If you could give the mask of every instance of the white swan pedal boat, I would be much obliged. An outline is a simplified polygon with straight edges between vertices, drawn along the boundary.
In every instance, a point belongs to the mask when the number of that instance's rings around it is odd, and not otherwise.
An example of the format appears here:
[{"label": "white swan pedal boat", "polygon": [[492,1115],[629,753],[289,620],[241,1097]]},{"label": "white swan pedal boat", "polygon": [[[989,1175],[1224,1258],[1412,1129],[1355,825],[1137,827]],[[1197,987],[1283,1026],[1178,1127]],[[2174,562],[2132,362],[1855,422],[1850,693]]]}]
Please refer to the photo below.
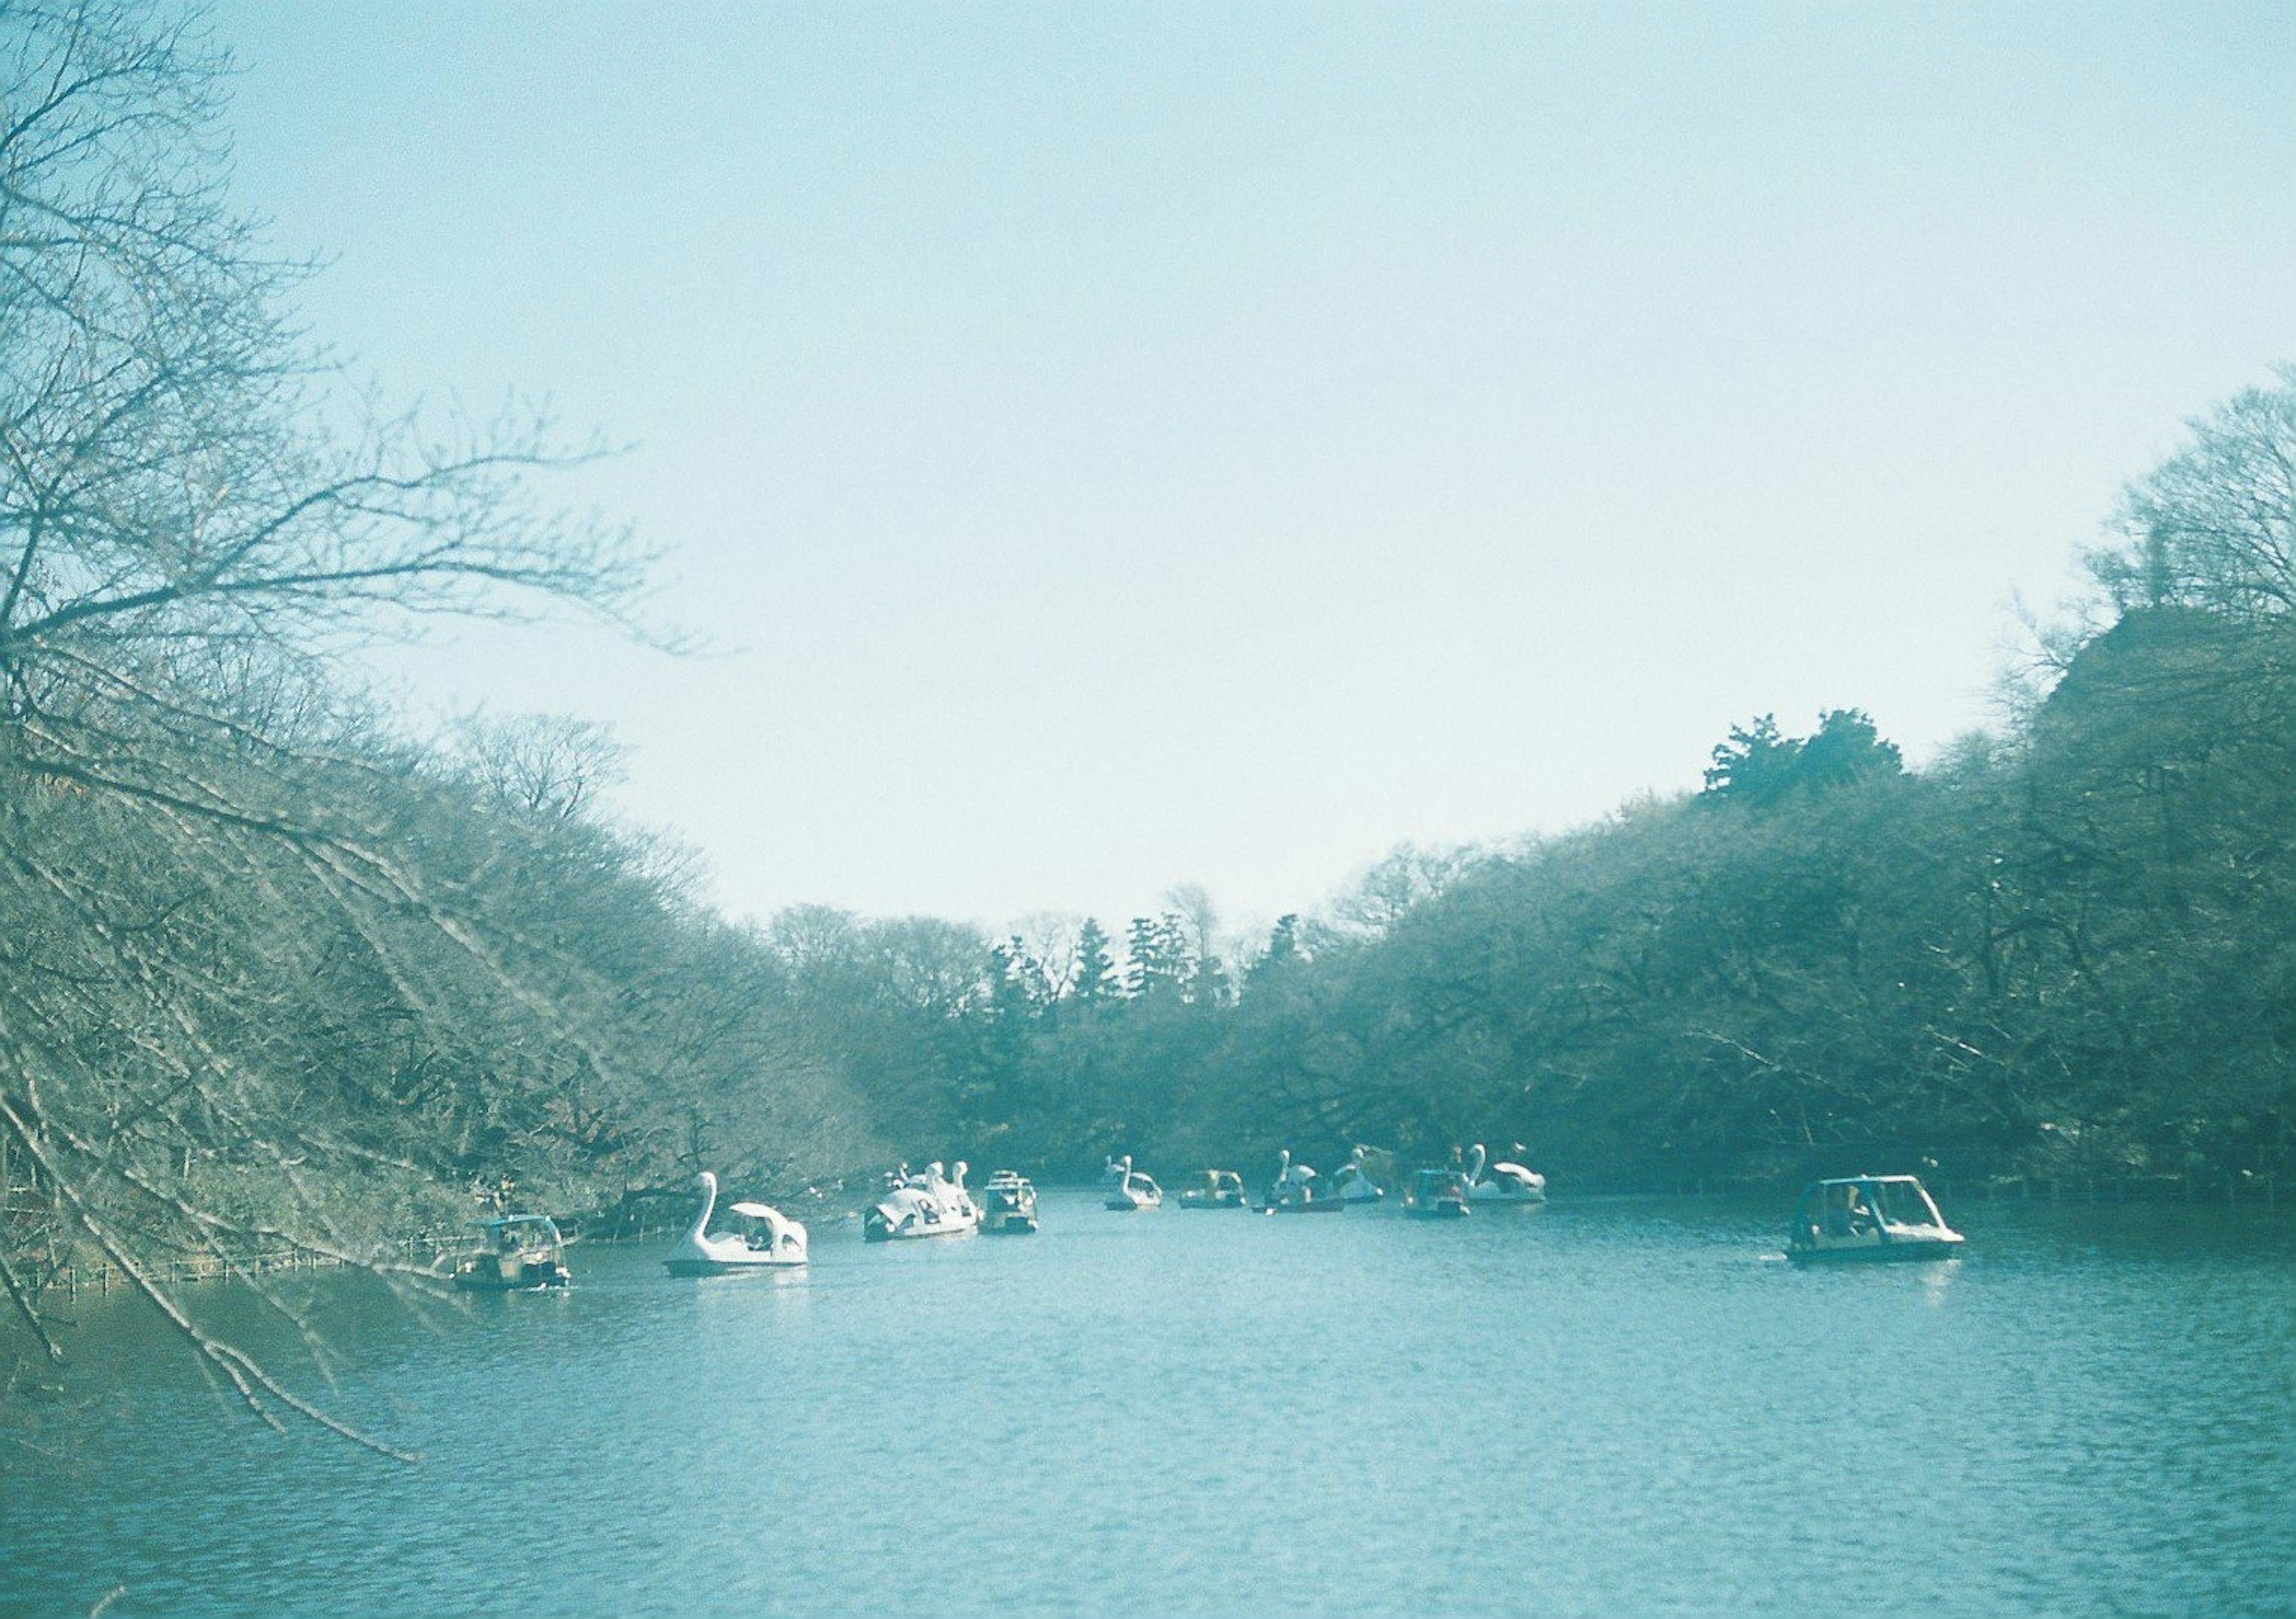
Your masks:
[{"label": "white swan pedal boat", "polygon": [[1359,1145],[1355,1147],[1349,1158],[1334,1175],[1334,1190],[1341,1199],[1349,1203],[1370,1203],[1383,1200],[1385,1190],[1371,1178],[1366,1167],[1368,1148]]},{"label": "white swan pedal boat", "polygon": [[1546,1198],[1545,1177],[1516,1162],[1503,1161],[1489,1165],[1486,1174],[1486,1149],[1480,1141],[1471,1148],[1464,1176],[1466,1198],[1476,1206],[1543,1205]]},{"label": "white swan pedal boat", "polygon": [[1280,1152],[1278,1171],[1267,1191],[1261,1212],[1270,1214],[1321,1214],[1343,1212],[1349,1204],[1333,1187],[1317,1185],[1317,1171],[1303,1163],[1294,1163],[1289,1148]]},{"label": "white swan pedal boat", "polygon": [[1160,1207],[1163,1200],[1162,1190],[1151,1176],[1132,1167],[1133,1159],[1128,1155],[1117,1161],[1122,1172],[1104,1199],[1104,1206],[1111,1211],[1123,1212],[1144,1211]]},{"label": "white swan pedal boat", "polygon": [[944,1175],[941,1163],[931,1163],[922,1173],[896,1173],[889,1192],[864,1217],[864,1238],[870,1242],[957,1235],[978,1230],[981,1222],[981,1211],[963,1185],[968,1166],[961,1161],[954,1165],[954,1175]]},{"label": "white swan pedal boat", "polygon": [[735,1202],[726,1210],[733,1221],[727,1228],[714,1232],[709,1230],[718,1196],[718,1182],[713,1172],[702,1171],[695,1182],[703,1197],[695,1221],[663,1265],[673,1274],[695,1276],[742,1272],[763,1269],[800,1266],[808,1263],[808,1235],[804,1226],[761,1202]]}]

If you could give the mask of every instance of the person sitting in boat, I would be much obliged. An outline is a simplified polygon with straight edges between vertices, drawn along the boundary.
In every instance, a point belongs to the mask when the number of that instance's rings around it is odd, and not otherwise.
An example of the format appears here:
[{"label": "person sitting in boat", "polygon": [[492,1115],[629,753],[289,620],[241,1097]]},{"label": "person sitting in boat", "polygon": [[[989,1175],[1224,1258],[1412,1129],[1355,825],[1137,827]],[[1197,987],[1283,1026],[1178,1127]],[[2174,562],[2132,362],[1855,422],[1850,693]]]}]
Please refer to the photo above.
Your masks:
[{"label": "person sitting in boat", "polygon": [[1853,1186],[1838,1187],[1829,1210],[1828,1233],[1836,1237],[1870,1234],[1880,1230],[1879,1219],[1863,1188]]}]

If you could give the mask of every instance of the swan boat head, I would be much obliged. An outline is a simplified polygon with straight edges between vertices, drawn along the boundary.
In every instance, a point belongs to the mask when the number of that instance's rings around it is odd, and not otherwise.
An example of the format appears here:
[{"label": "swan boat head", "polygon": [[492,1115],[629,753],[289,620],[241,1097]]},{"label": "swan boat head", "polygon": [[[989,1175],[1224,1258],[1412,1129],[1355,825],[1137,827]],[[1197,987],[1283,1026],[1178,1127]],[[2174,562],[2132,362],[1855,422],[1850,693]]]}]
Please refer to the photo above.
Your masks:
[{"label": "swan boat head", "polygon": [[699,1243],[703,1238],[714,1212],[718,1192],[718,1182],[713,1172],[704,1169],[697,1174],[694,1184],[702,1195],[701,1204],[693,1222],[686,1235],[687,1244]]}]

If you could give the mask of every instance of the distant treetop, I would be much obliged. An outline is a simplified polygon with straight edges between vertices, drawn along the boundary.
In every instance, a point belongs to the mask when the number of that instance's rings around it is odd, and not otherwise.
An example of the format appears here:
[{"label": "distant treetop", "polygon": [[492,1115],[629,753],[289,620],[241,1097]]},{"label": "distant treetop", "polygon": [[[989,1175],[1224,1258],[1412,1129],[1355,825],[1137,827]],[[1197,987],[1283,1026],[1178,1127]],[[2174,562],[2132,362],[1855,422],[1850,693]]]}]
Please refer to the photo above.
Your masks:
[{"label": "distant treetop", "polygon": [[1855,781],[1903,774],[1902,755],[1897,745],[1882,738],[1872,718],[1861,709],[1843,708],[1822,712],[1818,731],[1806,738],[1789,737],[1781,732],[1774,715],[1763,715],[1743,726],[1733,726],[1726,740],[1715,748],[1703,778],[1705,797],[1768,805],[1798,794],[1815,793]]}]

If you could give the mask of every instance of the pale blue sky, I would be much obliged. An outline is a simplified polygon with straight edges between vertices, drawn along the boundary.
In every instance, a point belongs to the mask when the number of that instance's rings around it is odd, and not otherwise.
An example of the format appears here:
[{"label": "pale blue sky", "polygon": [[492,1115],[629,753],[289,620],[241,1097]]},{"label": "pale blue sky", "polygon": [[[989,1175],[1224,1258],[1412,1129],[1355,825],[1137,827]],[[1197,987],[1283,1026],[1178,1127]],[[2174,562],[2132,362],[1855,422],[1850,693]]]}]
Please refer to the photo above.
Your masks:
[{"label": "pale blue sky", "polygon": [[330,255],[305,314],[392,397],[545,396],[570,424],[639,447],[568,486],[674,550],[660,610],[738,651],[681,663],[578,629],[471,632],[390,665],[417,707],[563,711],[608,722],[636,752],[623,809],[704,849],[726,909],[762,913],[798,901],[998,921],[1051,909],[1124,919],[1194,881],[1240,923],[1313,905],[1388,847],[1566,829],[1644,791],[1688,789],[1729,724],[1772,709],[1793,731],[1829,706],[1864,706],[1917,760],[1988,715],[2014,591],[2052,603],[2124,482],[2175,445],[2180,422],[2296,352],[2296,9],[2284,6],[1253,6],[290,4],[228,0],[218,29],[244,63],[235,109],[241,188],[287,249]]}]

